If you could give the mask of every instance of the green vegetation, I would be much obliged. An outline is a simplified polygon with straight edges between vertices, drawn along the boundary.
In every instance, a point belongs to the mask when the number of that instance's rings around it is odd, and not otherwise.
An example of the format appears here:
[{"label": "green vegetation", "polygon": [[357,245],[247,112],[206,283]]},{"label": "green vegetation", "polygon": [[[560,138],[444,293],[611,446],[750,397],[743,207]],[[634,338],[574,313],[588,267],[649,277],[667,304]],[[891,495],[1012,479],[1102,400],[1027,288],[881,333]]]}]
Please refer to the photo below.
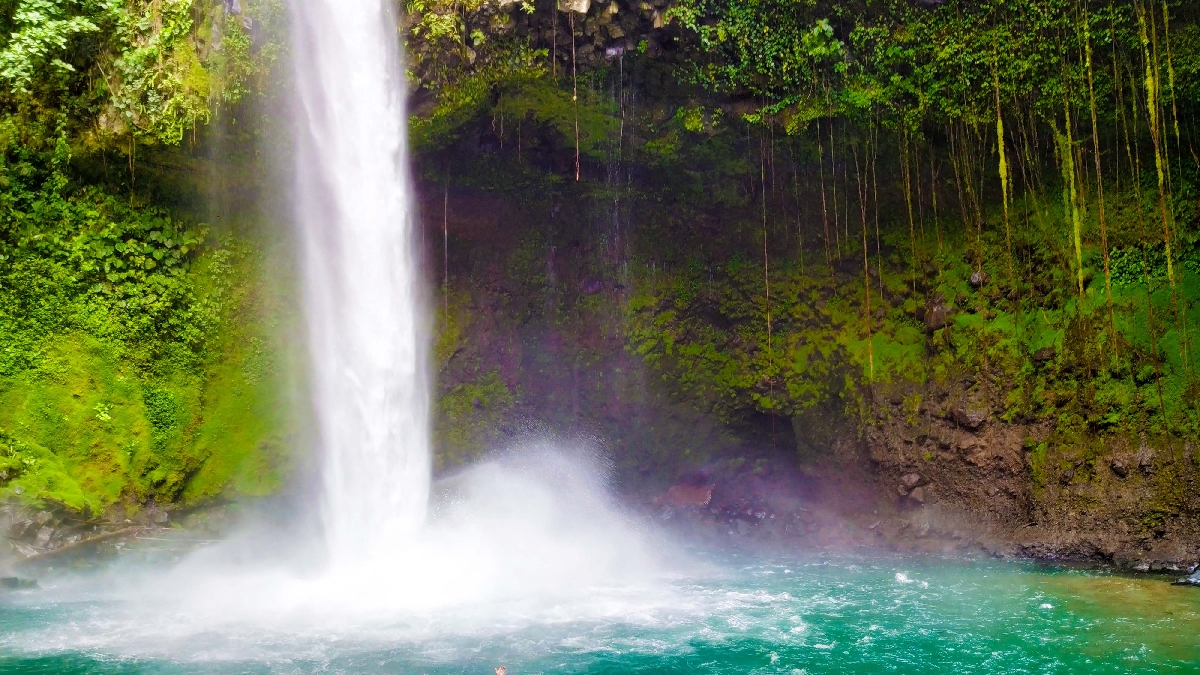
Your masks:
[{"label": "green vegetation", "polygon": [[[812,429],[829,410],[863,429],[899,411],[912,430],[946,390],[998,421],[1050,430],[1029,448],[1035,483],[1052,481],[1065,451],[1091,453],[1077,476],[1095,476],[1091,438],[1193,439],[1200,431],[1197,325],[1200,295],[1200,160],[1195,149],[1200,99],[1200,16],[1191,2],[1038,0],[830,2],[700,0],[578,3],[412,0],[401,20],[413,86],[411,134],[424,187],[483,192],[520,206],[501,236],[448,230],[436,362],[441,374],[435,426],[442,468],[466,461],[494,442],[496,429],[534,395],[511,375],[515,368],[553,370],[565,352],[530,353],[502,366],[470,350],[496,332],[538,325],[566,344],[576,371],[604,361],[613,336],[652,373],[656,390],[740,431]],[[272,93],[284,22],[281,2],[13,0],[0,11],[0,463],[0,493],[98,511],[117,501],[197,501],[233,489],[256,494],[273,490],[286,472],[277,351],[266,327],[278,311],[260,279],[263,260],[254,226],[202,225],[198,180],[208,150],[229,147],[226,179],[252,174],[254,140],[273,127],[252,111]],[[626,373],[610,373],[620,395],[645,388]],[[572,415],[595,402],[573,397]],[[1186,478],[1164,471],[1172,487]]]},{"label": "green vegetation", "polygon": [[276,442],[278,385],[264,338],[254,326],[254,251],[235,239],[207,245],[205,228],[186,225],[154,207],[136,207],[93,189],[71,189],[60,172],[52,172],[39,191],[25,188],[40,177],[18,151],[9,151],[3,177],[7,190],[4,238],[0,242],[0,342],[5,345],[0,364],[0,430],[8,446],[2,450],[7,474],[0,491],[96,512],[121,499],[170,501],[214,496],[232,482],[246,492],[266,492],[278,483],[277,466],[251,466]]},{"label": "green vegetation", "polygon": [[476,458],[489,448],[489,444],[500,437],[500,426],[516,401],[513,393],[495,371],[490,371],[476,380],[457,385],[440,398],[436,415],[438,423],[436,430],[439,443],[437,462],[440,468],[455,466]]},{"label": "green vegetation", "polygon": [[[178,146],[222,109],[227,111],[257,86],[274,57],[275,47],[253,44],[251,33],[277,10],[268,3],[251,3],[243,17],[226,16],[225,2],[64,2],[60,0],[22,0],[0,6],[0,126],[0,442],[0,498],[13,497],[39,505],[56,504],[98,515],[114,503],[195,502],[231,490],[260,495],[278,488],[286,465],[280,434],[280,380],[264,320],[270,311],[259,277],[260,254],[245,236],[215,235],[193,216],[192,197],[184,191],[193,162]],[[138,145],[164,148],[142,172],[139,190]]]},{"label": "green vegetation", "polygon": [[[1093,435],[1190,439],[1200,428],[1194,328],[1200,289],[1200,226],[1196,206],[1195,118],[1200,106],[1194,75],[1200,62],[1198,16],[1190,3],[1143,1],[1119,4],[1020,0],[870,3],[685,0],[658,18],[626,21],[630,7],[598,2],[584,15],[540,10],[488,43],[490,60],[518,45],[533,65],[510,76],[460,60],[454,75],[422,80],[437,101],[452,106],[466,82],[474,93],[454,132],[422,147],[431,175],[508,194],[550,212],[572,203],[572,217],[615,223],[597,236],[626,241],[618,258],[581,260],[597,278],[621,278],[627,345],[661,375],[668,390],[729,423],[800,416],[831,403],[861,424],[871,424],[894,389],[914,422],[926,387],[959,389],[975,407],[1006,423],[1051,424],[1057,444],[1070,445]],[[524,293],[555,297],[556,322],[596,300],[557,289],[552,270],[534,264]],[[512,266],[545,259],[552,242],[581,235],[540,223],[547,231],[533,251],[513,250]],[[580,91],[574,106],[523,104],[521,91]],[[580,43],[611,55],[577,67]],[[574,182],[570,154],[583,157],[582,181]],[[479,134],[481,152],[463,151],[470,132]],[[506,14],[480,4],[474,17]],[[606,31],[618,17],[626,40]]]}]

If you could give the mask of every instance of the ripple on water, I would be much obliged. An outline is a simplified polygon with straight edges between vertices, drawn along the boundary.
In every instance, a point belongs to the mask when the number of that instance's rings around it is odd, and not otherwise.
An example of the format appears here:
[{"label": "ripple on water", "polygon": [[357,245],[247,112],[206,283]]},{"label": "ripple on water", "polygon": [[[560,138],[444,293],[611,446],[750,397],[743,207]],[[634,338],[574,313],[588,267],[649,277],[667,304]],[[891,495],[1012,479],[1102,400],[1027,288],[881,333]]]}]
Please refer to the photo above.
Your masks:
[{"label": "ripple on water", "polygon": [[1060,572],[1016,564],[923,564],[918,561],[822,558],[737,566],[735,573],[714,564],[706,573],[672,580],[656,592],[608,585],[583,590],[548,607],[518,603],[485,621],[468,608],[442,616],[383,621],[374,616],[343,626],[301,620],[266,626],[230,620],[200,627],[183,614],[161,610],[153,615],[98,591],[81,595],[75,586],[0,597],[0,672],[20,672],[36,662],[43,672],[253,673],[375,672],[470,673],[503,662],[514,672],[650,672],[685,669],[690,672],[859,673],[912,670],[927,673],[996,672],[1185,672],[1200,663],[1200,594],[1156,580],[1082,571]]}]

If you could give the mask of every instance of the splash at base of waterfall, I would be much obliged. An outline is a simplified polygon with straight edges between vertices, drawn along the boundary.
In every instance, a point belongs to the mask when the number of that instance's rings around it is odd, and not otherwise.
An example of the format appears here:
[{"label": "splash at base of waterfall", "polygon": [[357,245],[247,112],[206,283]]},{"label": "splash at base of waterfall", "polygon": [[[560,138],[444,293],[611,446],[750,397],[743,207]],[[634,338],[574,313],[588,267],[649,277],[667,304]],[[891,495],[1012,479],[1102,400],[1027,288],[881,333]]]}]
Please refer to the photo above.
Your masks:
[{"label": "splash at base of waterfall", "polygon": [[440,484],[428,524],[404,537],[375,543],[376,555],[351,561],[336,558],[305,570],[263,560],[239,539],[196,552],[172,569],[118,565],[99,575],[43,580],[45,595],[64,602],[102,602],[103,614],[52,628],[37,640],[76,648],[184,658],[229,658],[258,654],[272,644],[284,644],[288,652],[305,636],[354,640],[377,638],[413,640],[458,633],[495,634],[564,621],[611,620],[675,605],[669,579],[681,569],[680,561],[668,559],[662,544],[614,506],[604,488],[604,472],[589,461],[568,458],[543,445],[472,467]]},{"label": "splash at base of waterfall", "polygon": [[1194,636],[1200,629],[1200,596],[1159,579],[995,561],[961,562],[884,555],[872,557],[827,555],[767,560],[730,554],[698,555],[707,565],[680,564],[657,557],[654,544],[605,505],[605,497],[569,475],[579,467],[552,461],[535,466],[503,462],[483,465],[460,476],[429,524],[410,539],[392,562],[306,574],[232,563],[230,550],[213,549],[164,574],[138,574],[124,566],[96,579],[43,579],[46,588],[0,595],[0,673],[190,674],[425,673],[429,675],[488,673],[503,663],[510,673],[877,673],[900,668],[949,675],[965,672],[1190,672],[1200,657]]}]

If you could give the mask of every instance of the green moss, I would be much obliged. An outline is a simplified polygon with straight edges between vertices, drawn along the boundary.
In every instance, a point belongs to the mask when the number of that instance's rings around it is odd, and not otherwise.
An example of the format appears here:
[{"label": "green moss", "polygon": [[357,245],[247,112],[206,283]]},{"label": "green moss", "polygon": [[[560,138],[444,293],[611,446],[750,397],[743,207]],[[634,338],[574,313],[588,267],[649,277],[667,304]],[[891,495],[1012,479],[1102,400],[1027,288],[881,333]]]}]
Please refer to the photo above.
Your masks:
[{"label": "green moss", "polygon": [[286,421],[281,393],[282,383],[280,374],[257,363],[256,349],[244,350],[231,349],[225,353],[222,361],[212,369],[203,389],[199,424],[195,431],[193,444],[188,448],[186,459],[191,475],[181,496],[187,502],[219,495],[228,488],[242,494],[258,496],[269,494],[281,485],[289,465],[286,440],[281,433]]},{"label": "green moss", "polygon": [[189,501],[215,495],[229,486],[260,494],[279,486],[279,384],[271,372],[272,350],[262,338],[261,293],[255,292],[257,252],[243,241],[231,238],[205,249],[206,228],[187,225],[157,209],[132,206],[94,190],[75,193],[39,192],[10,204],[10,215],[37,225],[0,240],[0,340],[7,346],[0,358],[0,430],[10,445],[8,477],[0,478],[0,494],[36,503],[53,502],[96,513],[117,502]]},{"label": "green moss", "polygon": [[443,395],[437,403],[435,431],[437,447],[435,458],[437,469],[443,469],[462,464],[479,456],[500,434],[500,424],[516,402],[516,397],[500,376],[498,371],[491,371],[474,380],[460,384]]},{"label": "green moss", "polygon": [[1029,457],[1029,468],[1031,477],[1037,489],[1044,489],[1047,483],[1047,475],[1048,447],[1047,443],[1042,442],[1035,445],[1030,452]]}]

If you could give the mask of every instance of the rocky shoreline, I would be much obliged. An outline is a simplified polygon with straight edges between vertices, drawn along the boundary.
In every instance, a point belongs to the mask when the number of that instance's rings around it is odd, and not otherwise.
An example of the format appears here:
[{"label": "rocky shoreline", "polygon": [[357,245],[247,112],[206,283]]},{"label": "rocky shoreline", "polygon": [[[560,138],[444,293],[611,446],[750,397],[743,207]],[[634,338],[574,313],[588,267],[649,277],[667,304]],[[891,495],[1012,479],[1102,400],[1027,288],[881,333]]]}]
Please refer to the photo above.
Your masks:
[{"label": "rocky shoreline", "polygon": [[9,503],[0,505],[0,590],[22,588],[29,575],[35,575],[58,566],[94,565],[131,552],[139,541],[168,542],[183,551],[192,543],[213,541],[224,535],[230,521],[229,505],[215,504],[184,512],[152,503],[138,508],[119,505],[101,517],[90,518],[67,509],[48,505],[43,507]]},{"label": "rocky shoreline", "polygon": [[[1187,528],[1177,523],[1140,537],[1110,523],[1088,529],[1087,524],[1105,523],[1097,510],[1077,521],[1047,517],[1046,503],[1070,494],[1071,486],[1059,482],[1049,494],[1032,491],[1027,478],[1029,451],[1004,443],[1014,430],[959,425],[952,414],[932,433],[878,425],[862,440],[844,437],[834,443],[828,457],[816,466],[797,463],[794,456],[779,452],[712,460],[658,488],[644,486],[621,496],[630,509],[677,537],[706,547],[747,549],[764,552],[881,551],[959,559],[993,558],[1095,566],[1126,572],[1175,576],[1181,582],[1200,585],[1198,569],[1200,550]],[[0,506],[0,579],[24,581],[23,575],[57,564],[102,561],[129,551],[139,539],[192,541],[195,537],[220,538],[231,524],[229,505],[215,504],[185,512],[151,503],[137,508],[120,505],[101,517],[89,518],[62,508],[39,508],[11,503]],[[1094,460],[1127,486],[1145,485],[1162,466],[1161,454],[1143,452]],[[870,472],[860,470],[864,452],[870,457]]]},{"label": "rocky shoreline", "polygon": [[[973,455],[960,456],[956,463],[921,461],[903,457],[876,434],[863,443],[845,439],[834,445],[833,459],[816,468],[795,466],[781,460],[719,462],[683,476],[666,490],[632,498],[645,516],[683,536],[714,545],[777,551],[817,550],[880,551],[948,557],[957,559],[985,557],[1101,567],[1126,572],[1180,576],[1197,572],[1200,552],[1189,529],[1178,524],[1157,534],[1133,536],[1128,528],[1086,529],[1086,524],[1099,521],[1101,513],[1077,522],[1047,517],[1043,504],[1020,477],[1027,472],[1021,452],[1007,458],[1001,444],[994,444],[996,454],[977,443]],[[867,474],[840,468],[857,464],[837,459],[869,451],[874,470]]]}]

